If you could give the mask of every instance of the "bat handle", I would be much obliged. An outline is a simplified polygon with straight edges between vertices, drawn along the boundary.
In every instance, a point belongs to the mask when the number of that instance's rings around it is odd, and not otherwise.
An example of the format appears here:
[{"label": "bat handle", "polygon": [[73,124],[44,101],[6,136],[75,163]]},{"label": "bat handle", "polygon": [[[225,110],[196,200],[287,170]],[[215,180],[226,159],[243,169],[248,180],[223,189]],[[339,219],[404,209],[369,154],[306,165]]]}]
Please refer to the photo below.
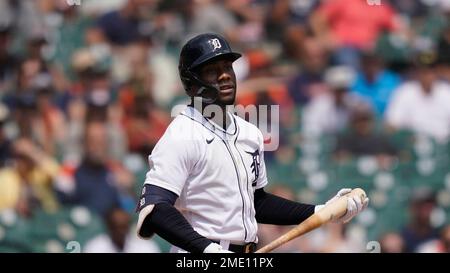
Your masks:
[{"label": "bat handle", "polygon": [[349,193],[339,198],[312,215],[304,221],[292,229],[288,232],[278,238],[267,245],[255,252],[258,253],[267,253],[297,237],[298,237],[331,221],[337,220],[344,215],[347,211],[347,207],[348,197],[358,195],[363,201],[366,197],[365,191],[359,188],[356,188]]}]

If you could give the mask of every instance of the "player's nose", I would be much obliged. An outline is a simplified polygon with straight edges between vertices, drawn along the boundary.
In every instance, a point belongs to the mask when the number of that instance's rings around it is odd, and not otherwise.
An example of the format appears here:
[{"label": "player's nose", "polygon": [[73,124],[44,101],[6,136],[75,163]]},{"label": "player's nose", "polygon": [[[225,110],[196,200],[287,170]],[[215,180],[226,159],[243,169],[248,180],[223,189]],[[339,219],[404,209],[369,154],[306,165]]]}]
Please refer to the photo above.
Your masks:
[{"label": "player's nose", "polygon": [[221,70],[219,74],[218,81],[219,82],[223,82],[232,80],[231,79],[231,75],[228,71],[224,70]]}]

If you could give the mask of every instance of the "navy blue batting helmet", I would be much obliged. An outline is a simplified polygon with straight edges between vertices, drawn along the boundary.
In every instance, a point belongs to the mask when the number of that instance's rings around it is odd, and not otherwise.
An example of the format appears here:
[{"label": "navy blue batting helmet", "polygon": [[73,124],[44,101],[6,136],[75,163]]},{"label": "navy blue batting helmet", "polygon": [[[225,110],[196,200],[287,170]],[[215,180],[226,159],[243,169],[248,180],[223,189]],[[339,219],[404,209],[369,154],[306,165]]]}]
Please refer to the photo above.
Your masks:
[{"label": "navy blue batting helmet", "polygon": [[[241,57],[241,53],[233,52],[227,41],[221,35],[210,33],[198,35],[188,41],[183,47],[180,54],[179,65],[178,67],[181,80],[186,91],[189,91],[194,84],[199,87],[196,96],[202,97],[200,96],[205,90],[210,89],[214,90],[214,92],[219,92],[216,88],[202,81],[196,72],[196,68],[199,68],[201,65],[219,58],[226,58],[234,61]],[[208,102],[212,103],[213,101]]]}]

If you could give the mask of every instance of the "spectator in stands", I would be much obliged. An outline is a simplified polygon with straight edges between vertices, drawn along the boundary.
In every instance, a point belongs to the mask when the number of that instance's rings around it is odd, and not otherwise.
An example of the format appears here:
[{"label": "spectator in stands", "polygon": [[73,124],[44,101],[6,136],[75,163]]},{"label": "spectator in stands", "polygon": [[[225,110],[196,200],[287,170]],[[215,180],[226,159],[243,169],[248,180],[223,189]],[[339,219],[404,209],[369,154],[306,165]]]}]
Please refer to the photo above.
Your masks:
[{"label": "spectator in stands", "polygon": [[[44,1],[0,1],[0,24],[5,24],[11,26],[12,30],[14,30],[14,38],[17,38],[19,43],[16,44],[18,51],[23,50],[23,45],[26,43],[20,44],[34,35],[45,32],[45,19],[39,7],[39,3]],[[20,32],[20,36],[16,34]],[[63,0],[57,0],[62,2]]]},{"label": "spectator in stands", "polygon": [[352,240],[349,235],[347,226],[343,224],[328,224],[324,229],[319,240],[322,240],[321,244],[318,245],[315,252],[324,253],[359,253],[364,251],[364,244],[356,240]]},{"label": "spectator in stands", "polygon": [[361,156],[368,155],[384,157],[387,156],[394,156],[396,153],[396,149],[391,144],[385,135],[377,133],[375,129],[374,119],[374,115],[370,107],[364,104],[361,104],[354,109],[350,117],[350,127],[348,133],[344,133],[338,136],[337,144],[335,154],[338,160],[347,158],[350,156]]},{"label": "spectator in stands", "polygon": [[420,245],[426,242],[437,239],[439,235],[438,231],[432,226],[430,220],[431,214],[436,205],[435,195],[433,191],[425,187],[415,188],[411,196],[410,203],[410,211],[411,219],[408,225],[402,228],[401,234],[405,243],[405,248],[406,252],[417,252]]},{"label": "spectator in stands", "polygon": [[35,209],[41,208],[49,212],[55,211],[58,206],[56,199],[53,192],[53,182],[59,171],[59,164],[36,145],[29,138],[20,138],[13,143],[13,152],[12,165],[0,169],[0,210],[5,209],[15,209],[19,215],[26,217],[30,217]]},{"label": "spectator in stands", "polygon": [[56,92],[52,83],[52,77],[47,73],[42,73],[38,76],[41,83],[35,86],[36,102],[36,113],[33,130],[36,138],[48,154],[57,157],[61,156],[62,152],[62,148],[66,134],[66,130],[64,113],[55,105],[54,100]]},{"label": "spectator in stands", "polygon": [[[80,165],[71,171],[67,170],[65,174],[62,174],[63,178],[60,177],[58,187],[61,201],[66,204],[77,204],[82,205],[103,216],[112,208],[123,205],[124,200],[127,196],[121,196],[120,186],[128,187],[132,182],[132,178],[128,175],[124,175],[118,176],[116,170],[121,174],[127,174],[120,165],[113,164],[109,161],[107,129],[105,122],[93,121],[87,124],[85,133],[84,144],[84,156]],[[126,180],[122,182],[117,180],[119,177]],[[66,178],[66,181],[61,179]]]},{"label": "spectator in stands", "polygon": [[109,66],[106,64],[98,63],[89,52],[81,52],[75,62],[79,74],[83,79],[79,86],[78,91],[75,93],[68,106],[68,117],[67,134],[64,159],[76,162],[80,161],[83,148],[82,141],[86,123],[92,121],[97,121],[102,123],[106,123],[108,136],[108,149],[112,158],[119,161],[125,156],[127,143],[126,137],[123,131],[122,124],[122,108],[117,101],[117,95],[113,86]]},{"label": "spectator in stands", "polygon": [[102,234],[95,237],[87,242],[82,252],[91,253],[156,253],[160,252],[159,246],[151,240],[146,241],[139,239],[134,231],[131,227],[131,217],[127,212],[119,208],[113,208],[105,215],[105,225],[107,229],[107,234]]},{"label": "spectator in stands", "polygon": [[18,71],[14,89],[7,93],[3,99],[13,112],[15,122],[17,123],[18,135],[31,138],[36,140],[38,144],[43,145],[44,140],[39,134],[40,129],[45,130],[42,127],[42,116],[39,112],[37,106],[37,91],[43,85],[49,85],[51,82],[51,78],[48,73],[48,66],[42,59],[36,58],[26,58],[18,65]]},{"label": "spectator in stands", "polygon": [[352,85],[351,90],[355,93],[367,99],[371,104],[377,116],[382,116],[394,90],[398,87],[401,82],[400,76],[388,70],[384,67],[383,60],[373,52],[364,52],[361,57],[362,68],[361,72],[358,72],[355,80]]},{"label": "spectator in stands", "polygon": [[128,147],[128,151],[138,153],[145,159],[150,154],[157,142],[164,132],[168,125],[169,121],[169,117],[162,111],[157,108],[149,96],[143,95],[130,94],[129,98],[123,98],[124,104],[128,104],[126,108],[127,114],[124,120],[124,124],[127,136],[129,146]]},{"label": "spectator in stands", "polygon": [[422,52],[415,57],[415,72],[412,80],[401,85],[394,93],[386,113],[386,123],[391,130],[402,129],[410,130],[414,132],[430,136],[441,142],[447,141],[450,136],[450,84],[438,79],[435,68],[437,61],[437,54],[434,52]]},{"label": "spectator in stands", "polygon": [[78,48],[85,46],[85,33],[89,27],[94,24],[92,18],[84,16],[80,11],[79,7],[68,5],[66,0],[56,0],[49,3],[51,11],[47,16],[40,15],[44,18],[47,18],[47,22],[51,22],[51,18],[56,18],[57,21],[52,23],[47,23],[47,37],[49,37],[49,45],[53,50],[51,54],[47,54],[51,59],[53,67],[60,71],[65,78],[74,79],[73,71],[71,69],[71,58],[72,56]]},{"label": "spectator in stands", "polygon": [[298,45],[302,44],[302,42],[309,30],[309,22],[310,16],[319,5],[320,1],[316,0],[290,1],[292,0],[270,0],[270,4],[269,8],[272,12],[267,15],[266,26],[268,38],[274,41],[282,41],[288,56],[296,56],[298,49]]},{"label": "spectator in stands", "polygon": [[123,133],[122,118],[122,114],[123,110],[117,100],[115,92],[113,88],[108,70],[102,69],[93,73],[95,75],[91,82],[90,87],[84,95],[85,102],[87,106],[85,118],[87,122],[94,121],[104,122],[107,127],[107,132],[109,141],[108,144],[108,149],[112,158],[116,160],[122,160],[126,153],[127,140],[124,131]]},{"label": "spectator in stands", "polygon": [[205,32],[214,32],[225,36],[234,42],[237,38],[233,32],[239,25],[238,19],[232,13],[225,5],[225,1],[206,0],[204,1],[190,0],[189,3],[190,8],[186,15],[188,15],[189,20],[186,21],[186,32],[191,36],[194,34]]},{"label": "spectator in stands", "polygon": [[384,30],[393,31],[398,29],[395,18],[395,12],[388,3],[378,6],[368,5],[367,0],[335,0],[333,1],[323,1],[314,15],[312,19],[312,28],[321,40],[323,44],[335,52],[334,57],[336,64],[344,64],[355,68],[359,68],[359,54],[361,50],[368,50],[373,48],[379,36]]},{"label": "spectator in stands", "polygon": [[310,37],[309,39],[305,40],[303,45],[298,45],[301,57],[300,61],[303,69],[288,83],[288,91],[295,104],[299,105],[303,105],[308,102],[311,97],[321,93],[326,92],[327,88],[323,80],[323,72],[327,64],[327,54],[323,46],[316,40]]},{"label": "spectator in stands", "polygon": [[393,232],[389,232],[382,235],[379,241],[380,243],[381,249],[381,253],[404,253],[405,251],[405,243],[401,235],[397,233]]},{"label": "spectator in stands", "polygon": [[17,70],[18,62],[18,58],[9,51],[10,44],[12,39],[11,26],[9,25],[0,23],[0,96],[3,96],[5,92],[12,90],[14,85],[14,80]]},{"label": "spectator in stands", "polygon": [[13,110],[14,120],[17,124],[19,130],[18,134],[22,136],[32,138],[39,145],[50,155],[56,156],[58,149],[61,145],[65,135],[64,117],[62,112],[53,102],[55,91],[53,84],[53,78],[45,61],[39,56],[27,58],[20,63],[18,74],[17,83],[14,92],[7,93],[4,100]]},{"label": "spectator in stands", "polygon": [[237,0],[226,0],[222,1],[225,8],[229,11],[231,15],[238,24],[233,28],[229,28],[226,32],[227,36],[230,40],[230,42],[240,45],[243,47],[252,47],[257,44],[264,38],[264,26],[263,28],[264,14],[262,4],[257,1],[245,0],[235,1]]},{"label": "spectator in stands", "polygon": [[135,41],[139,38],[139,32],[145,25],[144,17],[148,16],[154,8],[156,1],[144,0],[127,0],[123,7],[117,10],[106,13],[99,18],[97,24],[109,41],[114,45],[125,46]]},{"label": "spectator in stands", "polygon": [[302,131],[306,134],[311,135],[336,134],[347,128],[350,114],[352,110],[357,104],[362,103],[362,100],[353,94],[349,93],[349,88],[354,79],[355,73],[350,67],[340,66],[327,69],[325,76],[325,82],[330,90],[312,97],[310,101],[304,106],[302,114]]},{"label": "spectator in stands", "polygon": [[421,244],[417,247],[417,252],[422,253],[450,253],[450,226],[445,226],[440,233],[440,237],[438,239],[432,240],[427,241]]}]

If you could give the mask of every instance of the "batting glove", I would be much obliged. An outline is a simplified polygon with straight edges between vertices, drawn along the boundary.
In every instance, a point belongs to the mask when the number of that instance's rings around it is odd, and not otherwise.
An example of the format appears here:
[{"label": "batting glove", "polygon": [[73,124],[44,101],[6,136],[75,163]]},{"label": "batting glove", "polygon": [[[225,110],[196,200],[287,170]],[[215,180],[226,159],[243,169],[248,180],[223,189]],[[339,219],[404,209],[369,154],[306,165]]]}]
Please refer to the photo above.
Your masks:
[{"label": "batting glove", "polygon": [[[358,196],[347,197],[347,209],[346,214],[341,217],[333,222],[342,223],[346,223],[348,222],[367,207],[369,202],[369,198],[367,197],[363,200]],[[326,205],[347,194],[351,192],[353,190],[349,188],[344,188],[339,191],[336,195],[325,203],[325,205],[319,205],[315,207],[315,212],[319,211],[321,209]]]},{"label": "batting glove", "polygon": [[233,253],[232,251],[226,250],[222,248],[222,246],[216,243],[211,243],[204,249],[203,253]]}]

